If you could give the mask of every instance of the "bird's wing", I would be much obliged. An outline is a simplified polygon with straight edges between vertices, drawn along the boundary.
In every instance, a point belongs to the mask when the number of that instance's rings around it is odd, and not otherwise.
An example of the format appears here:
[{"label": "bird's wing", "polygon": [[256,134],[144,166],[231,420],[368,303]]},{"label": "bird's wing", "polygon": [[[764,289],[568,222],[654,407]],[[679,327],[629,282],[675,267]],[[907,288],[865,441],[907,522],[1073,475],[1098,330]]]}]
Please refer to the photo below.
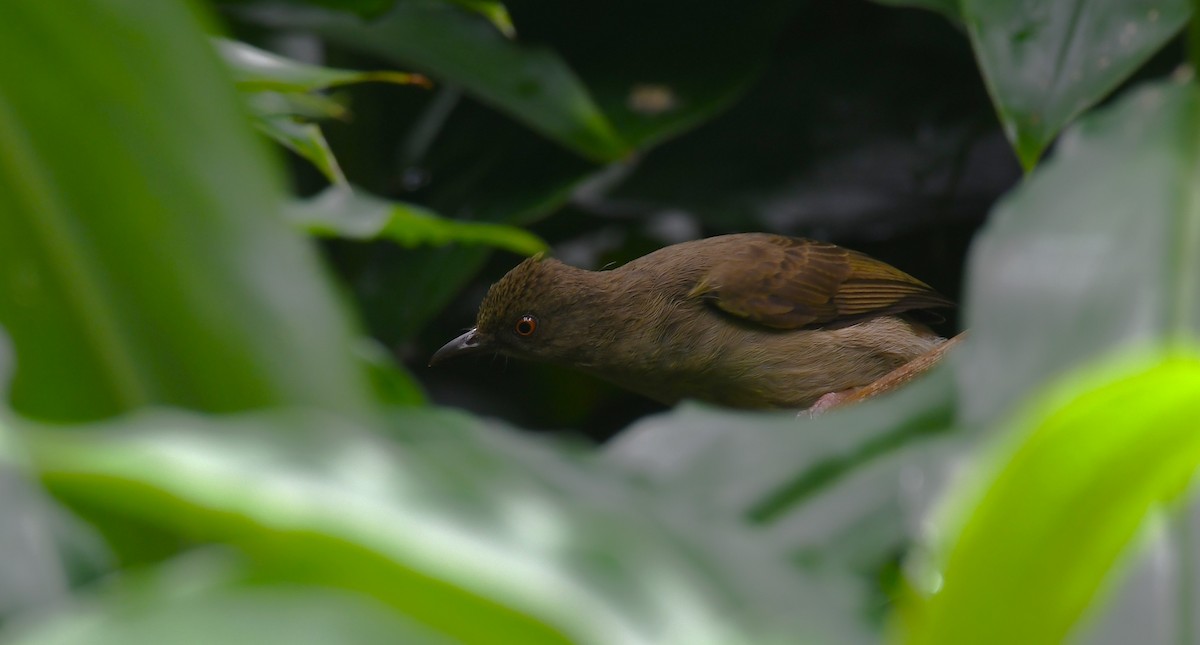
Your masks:
[{"label": "bird's wing", "polygon": [[725,312],[767,326],[780,329],[844,326],[867,318],[933,308],[954,307],[953,303],[922,282],[891,266],[860,253],[831,244],[798,238],[774,236],[747,241],[730,250],[728,257],[715,264],[698,282],[689,295],[706,299]]}]

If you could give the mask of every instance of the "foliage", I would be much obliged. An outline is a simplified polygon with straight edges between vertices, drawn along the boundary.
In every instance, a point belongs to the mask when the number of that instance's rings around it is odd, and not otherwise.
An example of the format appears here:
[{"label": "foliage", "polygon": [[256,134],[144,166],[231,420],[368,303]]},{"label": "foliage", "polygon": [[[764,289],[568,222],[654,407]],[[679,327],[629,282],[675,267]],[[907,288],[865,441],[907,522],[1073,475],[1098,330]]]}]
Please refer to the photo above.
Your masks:
[{"label": "foliage", "polygon": [[[1185,494],[1200,458],[1193,436],[1200,392],[1197,86],[1189,74],[1151,80],[1085,113],[1136,70],[1189,18],[1181,2],[1136,9],[1102,0],[1053,2],[1032,15],[1018,2],[910,3],[961,18],[1004,127],[1031,176],[1000,203],[972,248],[965,298],[970,338],[954,360],[898,394],[818,419],[687,406],[641,421],[603,448],[534,436],[472,415],[425,405],[414,379],[363,339],[305,234],[447,248],[407,252],[392,302],[410,336],[480,268],[488,245],[527,254],[545,245],[521,226],[620,180],[637,157],[713,117],[746,91],[791,5],[714,3],[689,14],[641,3],[628,33],[662,35],[618,44],[611,62],[583,46],[612,37],[607,9],[574,40],[540,31],[525,4],[418,0],[237,6],[232,14],[270,32],[308,31],[430,75],[442,88],[409,116],[415,124],[397,163],[460,171],[415,202],[395,200],[353,155],[343,159],[308,119],[342,109],[325,91],[338,84],[414,77],[303,64],[226,40],[213,47],[207,8],[177,2],[81,1],[0,4],[0,325],[0,378],[9,393],[0,424],[0,640],[17,643],[206,642],[805,642],[1056,642],[1070,636],[1103,643],[1108,616],[1138,615],[1131,628],[1167,634],[1153,620],[1187,626],[1197,571],[1149,576],[1171,601],[1149,613],[1120,588],[1149,545],[1161,556],[1187,562],[1197,545],[1187,529],[1169,541],[1153,537],[1187,521]],[[292,205],[252,123],[286,140],[336,185]],[[1043,148],[1077,115],[1050,159],[1037,166]],[[1089,75],[1072,72],[1097,56],[1109,61]],[[349,187],[345,173],[383,195]]]}]

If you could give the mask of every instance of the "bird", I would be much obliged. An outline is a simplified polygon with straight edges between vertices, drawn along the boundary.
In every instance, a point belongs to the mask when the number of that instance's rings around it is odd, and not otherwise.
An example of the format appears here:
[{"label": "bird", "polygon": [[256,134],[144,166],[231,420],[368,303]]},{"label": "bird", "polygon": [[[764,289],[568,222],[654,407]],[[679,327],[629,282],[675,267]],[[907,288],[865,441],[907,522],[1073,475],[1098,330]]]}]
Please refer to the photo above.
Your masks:
[{"label": "bird", "polygon": [[691,399],[738,409],[807,409],[824,400],[857,390],[946,342],[927,325],[939,319],[935,311],[955,304],[921,281],[884,262],[828,242],[767,233],[737,233],[669,245],[613,269],[596,271],[574,267],[542,254],[525,259],[489,288],[479,307],[475,326],[446,344],[431,357],[430,367],[461,355],[486,352],[578,369],[665,404]]}]

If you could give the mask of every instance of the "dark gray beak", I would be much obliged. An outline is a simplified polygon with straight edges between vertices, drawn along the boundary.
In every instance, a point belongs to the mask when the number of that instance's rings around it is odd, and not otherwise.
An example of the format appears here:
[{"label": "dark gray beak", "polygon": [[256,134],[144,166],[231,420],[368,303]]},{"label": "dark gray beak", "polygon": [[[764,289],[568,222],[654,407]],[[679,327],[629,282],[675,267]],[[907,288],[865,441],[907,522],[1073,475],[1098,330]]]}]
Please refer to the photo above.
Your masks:
[{"label": "dark gray beak", "polygon": [[472,329],[447,343],[432,356],[428,364],[431,367],[448,359],[476,352],[483,348],[483,344],[479,340],[476,328]]}]

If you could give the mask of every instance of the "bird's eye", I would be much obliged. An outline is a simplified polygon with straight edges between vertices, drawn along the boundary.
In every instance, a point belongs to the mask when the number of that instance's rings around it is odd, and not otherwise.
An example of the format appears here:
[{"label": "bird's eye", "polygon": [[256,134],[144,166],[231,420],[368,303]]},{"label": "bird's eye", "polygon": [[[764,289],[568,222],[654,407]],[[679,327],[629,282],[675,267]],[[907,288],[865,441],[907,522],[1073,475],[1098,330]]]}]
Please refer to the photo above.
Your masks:
[{"label": "bird's eye", "polygon": [[523,315],[517,322],[515,326],[515,330],[518,335],[525,337],[533,336],[537,328],[537,319],[531,315]]}]

